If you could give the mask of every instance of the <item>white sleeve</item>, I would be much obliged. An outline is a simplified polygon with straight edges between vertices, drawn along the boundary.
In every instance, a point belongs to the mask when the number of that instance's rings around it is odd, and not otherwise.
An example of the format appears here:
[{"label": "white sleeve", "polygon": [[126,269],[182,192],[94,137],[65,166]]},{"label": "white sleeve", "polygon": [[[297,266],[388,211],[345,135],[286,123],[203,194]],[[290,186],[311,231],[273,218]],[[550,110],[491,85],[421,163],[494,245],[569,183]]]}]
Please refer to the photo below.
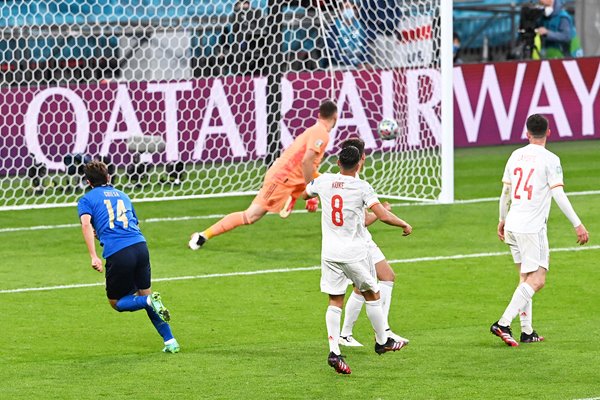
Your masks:
[{"label": "white sleeve", "polygon": [[317,196],[318,194],[318,188],[317,190],[318,183],[318,179],[320,178],[314,178],[307,186],[306,184],[305,190],[308,195],[312,197]]},{"label": "white sleeve", "polygon": [[[505,185],[506,184],[510,185],[511,183],[509,168],[508,161],[505,167],[504,172],[502,179],[502,181]],[[509,160],[510,162],[510,159]]]},{"label": "white sleeve", "polygon": [[502,191],[500,198],[499,207],[499,220],[503,221],[505,220],[509,210],[511,199],[511,185],[504,183]]},{"label": "white sleeve", "polygon": [[574,210],[562,186],[557,186],[552,189],[552,195],[555,201],[561,210],[570,221],[574,227],[581,225],[581,221]]},{"label": "white sleeve", "polygon": [[552,157],[548,162],[546,171],[548,182],[549,188],[553,189],[560,186],[564,186],[563,181],[563,173],[559,157]]},{"label": "white sleeve", "polygon": [[365,189],[363,191],[363,201],[366,207],[370,208],[376,204],[380,203],[380,202],[377,195],[374,190],[370,184],[366,183],[365,185]]}]

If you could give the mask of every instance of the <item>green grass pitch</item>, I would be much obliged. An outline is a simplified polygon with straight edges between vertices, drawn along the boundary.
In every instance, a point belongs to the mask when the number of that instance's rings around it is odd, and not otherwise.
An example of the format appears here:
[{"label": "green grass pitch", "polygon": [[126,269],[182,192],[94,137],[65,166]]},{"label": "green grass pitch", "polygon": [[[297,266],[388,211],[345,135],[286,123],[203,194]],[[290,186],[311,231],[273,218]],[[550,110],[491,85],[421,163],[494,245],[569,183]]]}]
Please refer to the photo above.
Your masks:
[{"label": "green grass pitch", "polygon": [[[600,235],[600,193],[571,196],[572,203],[591,233],[590,249],[578,252],[570,250],[552,253],[547,285],[534,299],[534,326],[548,341],[510,349],[489,333],[489,325],[501,315],[518,281],[509,254],[392,264],[397,274],[390,319],[393,329],[412,340],[408,347],[397,353],[378,356],[373,351],[373,333],[363,311],[355,329],[355,337],[368,346],[343,350],[354,373],[341,377],[326,365],[327,347],[324,319],[327,298],[319,292],[319,270],[308,270],[266,274],[212,277],[155,282],[154,289],[161,292],[173,315],[172,328],[182,347],[181,354],[161,354],[162,342],[143,313],[118,313],[110,309],[101,286],[14,293],[5,292],[10,289],[102,282],[102,276],[91,269],[80,231],[77,227],[8,232],[5,228],[78,223],[74,208],[0,212],[0,398],[5,399],[429,399],[481,399],[485,398],[572,399],[600,397],[600,320],[600,249],[596,238]],[[273,215],[210,242],[202,251],[192,252],[185,247],[190,233],[214,222],[215,218],[141,222],[151,251],[154,278],[163,278],[317,266],[320,260],[320,214],[294,213],[287,221]],[[395,207],[395,212],[415,226],[413,235],[402,239],[400,231],[377,222],[372,228],[373,236],[389,260],[502,252],[508,249],[496,239],[497,201],[444,205]],[[456,150],[456,198],[473,199],[499,196],[503,166],[514,146]],[[600,141],[548,145],[562,158],[567,192],[600,190]],[[217,215],[245,208],[249,197],[137,204],[140,219]],[[549,224],[550,248],[576,248],[575,235],[567,220],[554,204]]]}]

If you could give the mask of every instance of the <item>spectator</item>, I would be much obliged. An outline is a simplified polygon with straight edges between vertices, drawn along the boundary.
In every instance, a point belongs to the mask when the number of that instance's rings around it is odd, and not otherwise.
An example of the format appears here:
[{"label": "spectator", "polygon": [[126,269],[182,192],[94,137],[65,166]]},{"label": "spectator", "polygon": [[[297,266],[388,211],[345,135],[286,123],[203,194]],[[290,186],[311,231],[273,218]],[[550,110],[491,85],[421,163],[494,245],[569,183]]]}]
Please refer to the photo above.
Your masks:
[{"label": "spectator", "polygon": [[583,53],[577,39],[573,18],[564,9],[563,0],[539,0],[540,4],[544,7],[544,15],[540,21],[540,25],[537,29],[537,33],[542,38],[541,51],[542,58],[548,59],[570,57],[581,57]]},{"label": "spectator", "polygon": [[453,60],[454,64],[462,64],[463,62],[464,61],[460,58],[460,54],[461,42],[460,37],[455,31],[453,34]]},{"label": "spectator", "polygon": [[395,0],[361,0],[361,5],[359,9],[359,15],[366,32],[372,62],[376,67],[383,68],[393,68],[403,66],[402,54],[398,50],[399,42],[397,37],[401,19],[403,14],[402,9],[403,2]]},{"label": "spectator", "polygon": [[341,6],[341,15],[333,21],[327,40],[328,47],[333,50],[333,54],[336,64],[342,66],[352,66],[357,68],[361,68],[367,66],[368,60],[366,34],[359,19],[358,21],[355,5],[350,1],[344,1]]},{"label": "spectator", "polygon": [[230,16],[229,25],[225,30],[220,42],[220,53],[217,57],[217,64],[227,68],[227,73],[244,75],[255,71],[263,67],[262,63],[258,61],[263,57],[260,53],[264,46],[264,36],[262,30],[264,24],[264,20],[261,9],[252,8],[249,0],[239,0],[234,4],[234,13]]}]

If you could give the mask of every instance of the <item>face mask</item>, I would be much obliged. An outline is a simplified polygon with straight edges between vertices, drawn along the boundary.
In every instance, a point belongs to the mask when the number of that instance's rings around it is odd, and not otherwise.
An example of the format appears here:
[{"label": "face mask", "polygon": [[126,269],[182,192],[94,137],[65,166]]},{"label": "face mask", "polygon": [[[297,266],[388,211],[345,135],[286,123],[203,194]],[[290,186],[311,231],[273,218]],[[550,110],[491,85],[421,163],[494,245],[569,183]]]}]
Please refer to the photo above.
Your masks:
[{"label": "face mask", "polygon": [[343,12],[343,16],[347,19],[352,19],[355,17],[354,10],[351,8],[345,8]]},{"label": "face mask", "polygon": [[554,11],[553,6],[548,6],[544,8],[544,13],[546,17],[550,17]]}]

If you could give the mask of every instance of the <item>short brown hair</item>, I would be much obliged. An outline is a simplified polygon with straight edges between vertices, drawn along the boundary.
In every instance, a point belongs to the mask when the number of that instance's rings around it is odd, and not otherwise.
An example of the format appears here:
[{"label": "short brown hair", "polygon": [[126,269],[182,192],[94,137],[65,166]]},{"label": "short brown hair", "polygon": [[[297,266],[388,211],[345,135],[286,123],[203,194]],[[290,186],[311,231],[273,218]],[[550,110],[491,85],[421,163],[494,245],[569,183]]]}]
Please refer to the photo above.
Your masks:
[{"label": "short brown hair", "polygon": [[319,110],[319,117],[323,119],[329,119],[333,117],[337,112],[337,106],[333,101],[329,100],[327,100],[320,105]]},{"label": "short brown hair", "polygon": [[108,168],[103,162],[94,160],[84,166],[84,173],[85,177],[89,182],[92,187],[102,186],[107,184],[109,179]]},{"label": "short brown hair", "polygon": [[362,139],[357,137],[358,138],[351,138],[346,140],[342,143],[341,148],[343,149],[347,147],[352,146],[356,147],[359,151],[361,157],[362,157],[365,151],[365,143]]},{"label": "short brown hair", "polygon": [[527,120],[526,125],[528,132],[535,138],[541,138],[545,137],[548,129],[548,120],[543,116],[539,114],[534,114],[529,116]]}]

